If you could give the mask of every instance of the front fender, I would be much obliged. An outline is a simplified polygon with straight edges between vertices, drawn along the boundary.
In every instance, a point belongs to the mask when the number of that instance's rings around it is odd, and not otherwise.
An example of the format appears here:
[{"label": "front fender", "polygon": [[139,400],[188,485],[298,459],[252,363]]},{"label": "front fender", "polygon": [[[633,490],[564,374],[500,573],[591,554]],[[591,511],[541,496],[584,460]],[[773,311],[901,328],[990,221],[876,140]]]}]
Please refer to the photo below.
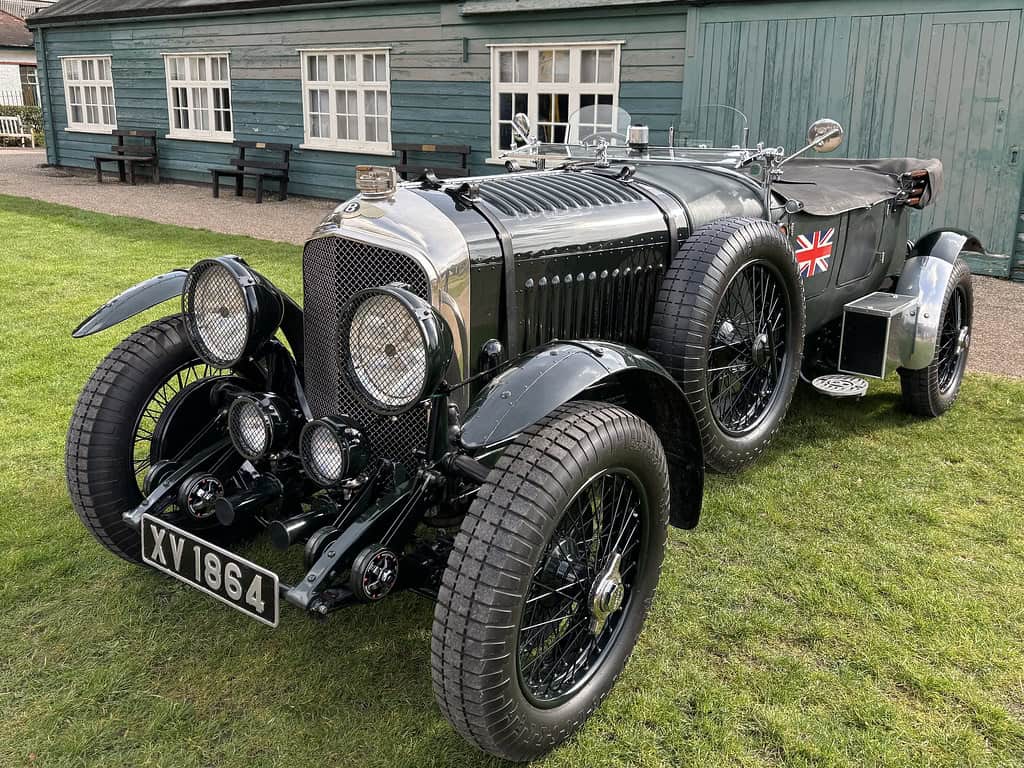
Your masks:
[{"label": "front fender", "polygon": [[83,338],[111,327],[167,300],[180,296],[188,273],[186,269],[176,269],[167,273],[150,278],[129,288],[113,298],[89,315],[72,333],[73,338]]},{"label": "front fender", "polygon": [[[180,297],[189,271],[180,268],[150,278],[129,288],[108,301],[83,320],[72,333],[73,338],[83,338],[107,329],[166,301]],[[269,281],[265,280],[267,286],[280,296],[284,307],[284,311],[280,327],[300,368],[303,364],[304,350],[303,313],[297,303]]]},{"label": "front fender", "polygon": [[918,304],[911,326],[901,336],[905,339],[900,367],[916,371],[925,368],[933,361],[942,320],[943,303],[955,263],[964,250],[985,253],[982,243],[969,232],[953,229],[931,231],[920,238],[909,253],[895,290],[897,294],[917,298]]},{"label": "front fender", "polygon": [[678,527],[693,528],[699,519],[704,477],[702,446],[693,413],[682,391],[672,377],[658,362],[642,351],[613,342],[589,341],[580,342],[562,341],[542,346],[519,358],[481,390],[467,412],[460,436],[461,446],[471,453],[477,454],[503,445],[565,403],[580,398],[611,401],[622,405],[650,423],[661,439],[669,463],[672,501],[670,521]]}]

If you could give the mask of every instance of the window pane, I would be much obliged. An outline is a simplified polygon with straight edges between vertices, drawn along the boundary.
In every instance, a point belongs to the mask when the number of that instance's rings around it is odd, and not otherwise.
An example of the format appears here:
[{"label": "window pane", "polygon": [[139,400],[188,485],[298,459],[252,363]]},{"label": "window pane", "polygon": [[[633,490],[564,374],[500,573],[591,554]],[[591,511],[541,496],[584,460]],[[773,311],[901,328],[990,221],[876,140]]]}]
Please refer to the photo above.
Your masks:
[{"label": "window pane", "polygon": [[515,52],[515,81],[521,83],[529,82],[529,52],[524,50]]},{"label": "window pane", "polygon": [[104,105],[103,108],[103,120],[104,124],[109,125],[114,125],[116,121],[115,118],[115,114],[114,110],[112,106]]},{"label": "window pane", "polygon": [[185,60],[180,57],[173,57],[169,59],[170,74],[171,80],[176,81],[185,80]]},{"label": "window pane", "polygon": [[208,110],[209,104],[209,91],[205,88],[192,88],[190,93],[192,104],[191,119],[193,130],[210,131]]},{"label": "window pane", "polygon": [[540,50],[538,56],[538,77],[541,82],[569,82],[569,50]]},{"label": "window pane", "polygon": [[88,80],[95,80],[95,60],[85,60],[81,62],[82,65],[83,79]]},{"label": "window pane", "polygon": [[610,50],[601,50],[598,55],[597,82],[604,83],[612,83],[614,80],[614,52]]},{"label": "window pane", "polygon": [[385,142],[389,141],[389,132],[388,119],[385,117],[377,117],[377,131],[378,141]]},{"label": "window pane", "polygon": [[499,53],[499,82],[508,83],[513,82],[513,53],[508,51],[503,51]]},{"label": "window pane", "polygon": [[499,120],[511,120],[513,116],[513,94],[504,93],[499,95]]},{"label": "window pane", "polygon": [[593,83],[597,81],[597,51],[593,50],[583,50],[581,53],[581,71],[580,80],[584,83]]},{"label": "window pane", "polygon": [[383,82],[386,78],[385,56],[382,54],[363,54],[363,80],[367,82]]},{"label": "window pane", "polygon": [[365,140],[369,142],[377,141],[376,118],[370,117],[365,117]]},{"label": "window pane", "polygon": [[512,138],[512,131],[510,123],[502,123],[499,127],[499,149],[507,149],[511,148]]},{"label": "window pane", "polygon": [[308,57],[308,73],[307,78],[311,81],[325,81],[328,79],[327,66],[327,55],[317,55]]},{"label": "window pane", "polygon": [[64,60],[64,76],[66,80],[71,81],[78,79],[77,62],[70,60]]},{"label": "window pane", "polygon": [[104,59],[99,59],[98,64],[99,68],[98,73],[98,80],[110,80],[110,65],[108,61]]},{"label": "window pane", "polygon": [[356,71],[356,58],[355,54],[346,54],[335,57],[335,80],[345,82],[352,82],[357,80]]},{"label": "window pane", "polygon": [[228,81],[228,63],[226,57],[213,57],[211,60],[211,79],[215,80],[224,81]]},{"label": "window pane", "polygon": [[206,59],[202,57],[191,57],[189,60],[189,65],[191,80],[204,81],[207,79],[206,74]]}]

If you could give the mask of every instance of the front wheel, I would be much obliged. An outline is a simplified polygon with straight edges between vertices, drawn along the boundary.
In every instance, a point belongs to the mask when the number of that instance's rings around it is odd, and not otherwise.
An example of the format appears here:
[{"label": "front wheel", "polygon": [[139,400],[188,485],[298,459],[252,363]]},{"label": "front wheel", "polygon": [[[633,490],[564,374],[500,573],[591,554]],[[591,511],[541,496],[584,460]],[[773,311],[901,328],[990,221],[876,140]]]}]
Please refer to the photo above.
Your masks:
[{"label": "front wheel", "polygon": [[129,336],[102,360],[82,390],[70,421],[66,445],[66,477],[71,501],[84,525],[102,545],[115,554],[131,562],[141,562],[139,534],[122,521],[122,514],[142,502],[144,480],[153,463],[176,457],[178,449],[189,444],[211,417],[209,398],[195,397],[181,430],[168,423],[172,405],[204,381],[222,373],[202,363],[189,343],[181,316],[172,316],[150,323]]},{"label": "front wheel", "polygon": [[432,633],[432,673],[435,695],[444,715],[469,742],[498,757],[520,761],[538,758],[570,737],[605,698],[627,661],[647,615],[660,574],[669,510],[668,470],[665,454],[653,428],[627,410],[598,403],[576,402],[562,407],[518,437],[507,449],[481,488],[454,544],[438,596]]},{"label": "front wheel", "polygon": [[903,404],[908,411],[916,415],[926,417],[937,417],[949,410],[957,399],[966,369],[970,338],[973,322],[973,291],[969,266],[961,259],[957,259],[945,294],[942,312],[942,319],[933,360],[927,367],[919,370],[899,369]]}]

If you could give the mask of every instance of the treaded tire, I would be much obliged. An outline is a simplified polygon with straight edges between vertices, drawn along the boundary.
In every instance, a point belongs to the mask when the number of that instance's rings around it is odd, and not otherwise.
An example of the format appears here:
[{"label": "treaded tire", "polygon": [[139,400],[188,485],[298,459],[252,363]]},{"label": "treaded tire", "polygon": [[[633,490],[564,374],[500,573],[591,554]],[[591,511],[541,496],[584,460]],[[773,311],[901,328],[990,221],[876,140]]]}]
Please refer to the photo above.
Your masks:
[{"label": "treaded tire", "polygon": [[72,503],[84,525],[101,544],[119,557],[134,563],[142,562],[139,534],[124,523],[121,516],[124,511],[138,505],[143,498],[134,475],[129,469],[136,419],[157,389],[174,372],[197,358],[186,334],[181,315],[161,319],[142,327],[119,344],[104,358],[86,383],[75,406],[67,435],[66,452],[66,479]]},{"label": "treaded tire", "polygon": [[[969,346],[961,354],[953,380],[944,390],[941,385],[939,358],[940,349],[938,343],[935,356],[928,367],[918,370],[899,369],[903,407],[910,413],[927,418],[938,417],[950,409],[958,398],[966,368]],[[966,302],[966,324],[970,332],[973,328],[973,289],[971,273],[967,263],[958,257],[948,284],[942,306],[942,316],[945,321],[952,297],[958,288],[962,289]]]},{"label": "treaded tire", "polygon": [[[684,242],[667,270],[655,303],[649,340],[649,350],[677,380],[692,408],[701,435],[706,465],[720,472],[736,472],[752,464],[771,442],[783,421],[799,379],[806,323],[803,286],[788,239],[769,221],[747,218],[728,218],[718,220],[698,229]],[[708,351],[716,315],[732,278],[744,267],[754,261],[766,262],[776,270],[786,294],[790,319],[786,341],[786,368],[781,374],[777,391],[767,411],[754,428],[743,434],[730,434],[721,428],[712,414],[708,389]]]},{"label": "treaded tire", "polygon": [[[540,757],[569,738],[600,705],[624,667],[647,615],[661,569],[669,510],[668,468],[661,445],[652,427],[628,411],[601,403],[575,402],[561,407],[519,436],[506,450],[481,487],[456,539],[440,587],[432,630],[431,657],[433,688],[442,713],[462,736],[481,749],[505,759],[524,761]],[[647,495],[648,535],[640,550],[645,553],[621,616],[621,623],[602,660],[570,699],[550,708],[537,707],[525,696],[518,672],[518,633],[532,576],[570,500],[595,474],[608,467],[626,467],[636,475]]]}]

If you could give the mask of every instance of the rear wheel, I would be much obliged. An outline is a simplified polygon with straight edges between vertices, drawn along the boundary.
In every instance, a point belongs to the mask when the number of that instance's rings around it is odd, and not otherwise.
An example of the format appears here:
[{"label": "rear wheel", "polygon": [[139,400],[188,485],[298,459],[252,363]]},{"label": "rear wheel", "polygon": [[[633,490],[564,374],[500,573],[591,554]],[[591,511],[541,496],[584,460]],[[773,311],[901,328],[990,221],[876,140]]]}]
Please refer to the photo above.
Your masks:
[{"label": "rear wheel", "polygon": [[788,408],[799,377],[805,329],[803,288],[787,238],[770,222],[754,219],[722,219],[697,230],[683,243],[667,271],[656,302],[650,336],[650,350],[677,379],[693,409],[701,433],[706,463],[717,471],[734,472],[752,463],[776,434]]},{"label": "rear wheel", "polygon": [[66,443],[66,475],[71,500],[81,520],[97,540],[114,554],[132,562],[141,562],[139,534],[123,522],[121,514],[142,502],[144,479],[154,464],[183,449],[208,422],[207,405],[198,398],[190,406],[190,431],[172,429],[163,416],[180,395],[194,391],[199,382],[224,374],[199,360],[187,338],[180,315],[155,321],[132,334],[107,355],[86,383],[73,412]]},{"label": "rear wheel", "polygon": [[636,643],[658,582],[666,534],[669,497],[667,460],[652,427],[622,408],[581,402],[563,406],[512,442],[480,489],[450,555],[436,606],[432,637],[432,672],[435,695],[444,715],[467,740],[492,754],[511,760],[528,760],[541,756],[573,735],[607,695]]},{"label": "rear wheel", "polygon": [[943,305],[942,318],[934,359],[927,367],[919,370],[899,369],[904,407],[911,413],[925,417],[938,417],[950,409],[957,399],[966,369],[973,318],[973,293],[970,270],[964,260],[958,259],[950,279]]}]

